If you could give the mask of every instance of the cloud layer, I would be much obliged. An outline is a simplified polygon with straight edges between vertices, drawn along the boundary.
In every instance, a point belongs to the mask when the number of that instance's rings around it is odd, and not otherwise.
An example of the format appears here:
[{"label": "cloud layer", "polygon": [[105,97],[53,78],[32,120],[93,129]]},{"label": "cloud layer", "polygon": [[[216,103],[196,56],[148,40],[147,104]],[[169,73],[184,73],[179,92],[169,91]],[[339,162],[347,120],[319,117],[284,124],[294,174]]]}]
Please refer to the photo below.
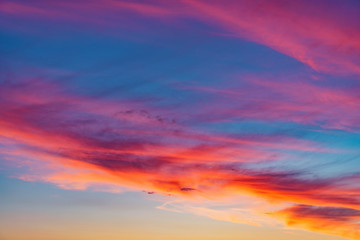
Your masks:
[{"label": "cloud layer", "polygon": [[[201,72],[200,65],[188,67],[183,76],[184,64],[173,62],[167,54],[165,62],[151,63],[146,59],[140,62],[138,55],[127,61],[136,59],[133,68],[114,64],[125,72],[147,75],[145,65],[164,71],[167,61],[180,67],[168,77],[146,80],[142,90],[135,95],[130,88],[138,82],[114,74],[110,77],[105,73],[102,84],[113,84],[115,80],[124,84],[122,95],[111,98],[94,90],[91,95],[88,91],[91,80],[104,72],[91,69],[85,74],[72,74],[75,83],[64,83],[55,71],[40,76],[30,67],[22,67],[27,57],[18,53],[1,63],[1,70],[16,69],[13,73],[0,75],[0,155],[6,164],[26,170],[14,172],[23,180],[49,182],[66,189],[109,191],[144,191],[151,195],[169,196],[171,200],[158,208],[175,211],[185,211],[216,219],[256,225],[267,223],[268,218],[277,219],[289,226],[360,240],[360,170],[358,166],[358,151],[360,104],[359,86],[360,66],[360,4],[355,1],[269,1],[254,0],[228,1],[207,1],[193,0],[171,1],[90,1],[22,1],[18,0],[1,3],[1,29],[33,35],[50,35],[52,29],[75,29],[78,34],[85,30],[97,36],[121,38],[133,38],[138,42],[146,42],[148,37],[156,35],[160,40],[149,47],[160,45],[163,49],[175,46],[185,50],[191,43],[197,46],[193,56],[201,52],[193,36],[203,35],[220,42],[218,49],[225,49],[223,39],[231,39],[250,47],[251,54],[259,49],[268,51],[274,59],[282,57],[287,62],[293,61],[295,67],[264,72],[254,70],[227,72],[206,65]],[[189,34],[172,45],[167,42],[177,30]],[[74,87],[83,76],[89,77],[81,90]],[[96,51],[96,45],[86,51],[86,58]],[[223,56],[224,65],[231,65],[232,58]],[[257,62],[272,61],[271,57],[265,56]],[[330,140],[337,138],[334,145],[329,144]],[[285,126],[291,126],[291,130],[283,131]],[[209,47],[208,52],[218,51]],[[242,208],[233,205],[243,203]]]},{"label": "cloud layer", "polygon": [[[92,188],[113,191],[122,191],[123,187],[148,191],[185,199],[211,199],[215,201],[245,195],[265,200],[269,204],[292,203],[296,206],[277,212],[274,216],[282,216],[291,225],[352,237],[358,237],[358,228],[349,212],[358,213],[360,200],[359,186],[351,184],[360,177],[356,175],[323,178],[309,177],[307,172],[266,167],[264,164],[286,161],[301,153],[330,152],[318,143],[299,139],[284,135],[241,135],[233,136],[216,133],[205,133],[190,126],[182,125],[168,117],[165,109],[157,109],[144,102],[122,101],[114,101],[71,94],[56,83],[37,79],[33,80],[8,81],[1,83],[1,138],[9,141],[6,145],[15,147],[4,154],[17,164],[21,164],[17,156],[26,156],[33,161],[24,163],[33,169],[19,177],[25,180],[37,180],[55,183],[60,187],[72,189],[85,189]],[[328,216],[326,221],[343,222],[337,231],[328,231],[328,226],[321,228],[318,219],[325,219],[320,216],[323,208],[335,209],[337,214]],[[302,208],[297,206],[311,206],[309,215],[299,213]],[[219,219],[228,219],[219,215]]]}]

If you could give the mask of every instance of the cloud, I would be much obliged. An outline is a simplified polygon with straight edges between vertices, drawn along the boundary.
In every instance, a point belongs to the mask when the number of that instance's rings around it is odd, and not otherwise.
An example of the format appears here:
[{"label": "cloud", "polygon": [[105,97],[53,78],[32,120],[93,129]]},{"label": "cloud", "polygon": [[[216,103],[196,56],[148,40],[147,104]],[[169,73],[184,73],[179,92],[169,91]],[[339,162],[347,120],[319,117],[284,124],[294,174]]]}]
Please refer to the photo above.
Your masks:
[{"label": "cloud", "polygon": [[[233,86],[229,89],[223,87],[219,88],[204,87],[202,86],[184,87],[184,89],[200,92],[208,95],[216,103],[209,108],[204,108],[202,113],[199,113],[199,119],[205,118],[209,121],[220,122],[224,122],[240,120],[254,120],[280,122],[294,122],[299,124],[320,126],[326,129],[338,129],[358,132],[360,128],[357,118],[360,113],[360,107],[359,86],[348,87],[334,86],[320,82],[313,82],[307,79],[301,79],[295,76],[288,76],[289,80],[284,80],[285,77],[275,76],[238,76],[243,81],[237,86]],[[215,112],[211,115],[207,113]]]},{"label": "cloud", "polygon": [[[284,161],[288,155],[284,150],[295,156],[300,152],[327,151],[327,149],[310,142],[283,135],[230,135],[207,132],[171,121],[159,121],[156,115],[164,119],[172,119],[167,110],[153,107],[148,102],[134,101],[108,100],[71,93],[57,83],[39,79],[33,80],[2,81],[0,91],[0,129],[2,142],[9,150],[5,153],[12,164],[28,166],[28,172],[19,176],[22,180],[51,182],[63,188],[83,190],[90,189],[117,192],[129,190],[144,190],[181,199],[204,199],[221,202],[225,199],[241,196],[249,196],[262,199],[270,205],[275,204],[289,203],[359,209],[360,200],[355,186],[349,183],[354,176],[330,178],[307,177],[307,173],[300,171],[263,167],[261,163]],[[256,223],[252,220],[242,220],[228,210],[220,211],[197,207],[188,209],[195,213],[217,219]],[[26,156],[27,161],[22,161],[21,156]]]},{"label": "cloud", "polygon": [[306,205],[293,205],[295,206],[270,214],[282,218],[284,218],[289,226],[294,227],[304,227],[311,230],[331,234],[338,235],[354,239],[360,239],[360,212],[358,209],[344,208],[326,207],[322,207]]},{"label": "cloud", "polygon": [[[17,78],[15,73],[10,80],[0,81],[0,154],[4,160],[16,167],[27,168],[17,176],[23,180],[49,182],[66,189],[89,190],[118,192],[143,190],[152,196],[169,196],[174,202],[164,204],[159,208],[177,211],[185,211],[215,219],[255,225],[268,224],[268,217],[278,218],[290,226],[358,239],[360,202],[359,173],[347,174],[335,168],[336,176],[322,175],[319,167],[307,170],[292,167],[294,162],[310,161],[317,162],[316,156],[327,157],[327,153],[337,154],[337,149],[329,149],[318,142],[301,139],[281,133],[265,134],[260,130],[255,134],[229,134],[222,132],[223,123],[253,120],[263,123],[293,123],[358,133],[360,128],[358,119],[360,106],[358,83],[349,82],[333,84],[329,81],[314,81],[291,76],[242,76],[235,80],[239,85],[224,88],[224,82],[214,87],[205,86],[185,87],[180,90],[191,90],[207,99],[207,103],[195,102],[178,108],[162,107],[150,100],[139,99],[125,100],[111,100],[77,93],[50,79],[31,77]],[[225,36],[245,39],[268,47],[293,58],[319,72],[334,75],[359,76],[360,37],[359,4],[354,1],[343,2],[337,1],[261,1],[202,1],[198,0],[168,1],[90,1],[49,1],[38,0],[34,1],[5,1],[1,6],[2,26],[29,30],[32,23],[45,22],[58,23],[83,29],[101,26],[101,32],[106,27],[116,34],[124,29],[150,31],[155,28],[147,28],[152,22],[167,24],[171,19],[174,26],[185,23],[196,31],[204,31],[186,20],[196,20],[211,26],[213,31]],[[216,132],[204,126],[214,123],[221,125]],[[255,200],[262,203],[252,204]]]},{"label": "cloud", "polygon": [[[332,74],[360,74],[359,60],[360,44],[359,18],[358,14],[360,7],[357,1],[349,1],[345,3],[340,1],[328,1],[306,2],[298,0],[294,1],[286,1],[278,0],[269,2],[260,0],[254,1],[245,0],[237,1],[227,1],[225,5],[220,1],[187,0],[175,2],[154,1],[144,2],[106,0],[101,2],[86,0],[88,1],[34,1],[30,3],[24,1],[4,2],[1,10],[8,17],[38,19],[45,18],[55,20],[75,22],[80,24],[107,26],[113,28],[120,28],[137,29],[140,25],[145,26],[147,21],[138,21],[140,16],[165,22],[171,19],[181,19],[185,18],[196,19],[218,28],[219,30],[235,37],[243,38],[269,47],[281,53],[289,56],[309,66],[317,71]],[[122,24],[125,20],[127,25]]]},{"label": "cloud", "polygon": [[[359,11],[360,7],[354,0],[347,6],[343,5],[336,1],[320,1],[316,2],[292,1],[283,1],[279,0],[273,1],[227,1],[227,4],[217,1],[208,1],[188,0],[187,3],[198,11],[197,16],[201,19],[217,24],[227,30],[235,36],[246,38],[250,40],[267,46],[296,59],[308,65],[317,71],[329,73],[343,73],[360,74],[360,69],[358,64],[360,48],[359,41],[360,35],[358,22],[360,18],[355,13]],[[357,9],[353,11],[350,8]]]}]

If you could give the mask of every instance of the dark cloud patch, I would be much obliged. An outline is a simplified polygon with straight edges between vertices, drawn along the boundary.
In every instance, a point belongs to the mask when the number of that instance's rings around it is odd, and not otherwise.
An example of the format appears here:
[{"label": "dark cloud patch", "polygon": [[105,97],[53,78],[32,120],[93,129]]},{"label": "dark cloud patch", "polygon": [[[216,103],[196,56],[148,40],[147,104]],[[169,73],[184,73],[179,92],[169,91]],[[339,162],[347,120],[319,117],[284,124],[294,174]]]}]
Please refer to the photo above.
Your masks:
[{"label": "dark cloud patch", "polygon": [[194,188],[184,187],[179,190],[186,192],[196,191],[196,189]]},{"label": "dark cloud patch", "polygon": [[350,221],[357,218],[360,219],[360,210],[348,208],[330,207],[323,207],[304,205],[297,205],[293,207],[288,209],[287,210],[296,218],[303,218],[326,219],[330,219],[336,221]]}]

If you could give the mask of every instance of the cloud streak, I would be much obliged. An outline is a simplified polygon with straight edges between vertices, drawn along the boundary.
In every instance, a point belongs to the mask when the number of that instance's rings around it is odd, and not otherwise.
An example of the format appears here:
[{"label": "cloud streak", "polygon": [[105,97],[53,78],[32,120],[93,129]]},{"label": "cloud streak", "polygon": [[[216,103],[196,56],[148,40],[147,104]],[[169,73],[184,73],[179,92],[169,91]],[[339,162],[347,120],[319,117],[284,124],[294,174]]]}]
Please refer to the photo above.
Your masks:
[{"label": "cloud streak", "polygon": [[[143,23],[135,19],[141,16],[158,21],[165,22],[169,20],[188,18],[199,20],[215,27],[231,36],[242,38],[267,46],[281,53],[291,57],[309,66],[317,71],[332,74],[360,75],[359,61],[360,47],[359,41],[360,37],[359,24],[360,20],[358,14],[360,6],[356,1],[351,1],[347,4],[342,4],[338,1],[319,1],[315,3],[300,1],[251,1],[247,0],[237,1],[229,1],[225,4],[219,1],[184,0],[170,3],[162,1],[136,2],[107,0],[100,3],[93,1],[54,1],[50,2],[38,0],[30,3],[21,1],[7,2],[3,3],[1,11],[10,18],[24,18],[37,19],[48,18],[48,19],[106,26],[113,28],[139,28]],[[124,25],[125,20],[128,24]]]},{"label": "cloud streak", "polygon": [[[197,86],[190,87],[184,85],[184,89],[205,93],[217,103],[210,108],[204,110],[204,118],[209,116],[208,112],[213,112],[214,107],[216,109],[215,113],[207,121],[229,121],[244,120],[248,119],[253,120],[281,122],[294,122],[299,124],[320,126],[326,129],[339,129],[349,131],[359,131],[359,125],[357,120],[360,113],[360,105],[359,86],[356,85],[352,88],[337,86],[337,87],[326,85],[320,82],[314,82],[307,79],[298,79],[298,77],[290,76],[288,80],[283,77],[277,76],[259,77],[261,76],[239,76],[242,84],[231,88],[218,87],[216,88]],[[199,117],[203,118],[200,112]]]}]

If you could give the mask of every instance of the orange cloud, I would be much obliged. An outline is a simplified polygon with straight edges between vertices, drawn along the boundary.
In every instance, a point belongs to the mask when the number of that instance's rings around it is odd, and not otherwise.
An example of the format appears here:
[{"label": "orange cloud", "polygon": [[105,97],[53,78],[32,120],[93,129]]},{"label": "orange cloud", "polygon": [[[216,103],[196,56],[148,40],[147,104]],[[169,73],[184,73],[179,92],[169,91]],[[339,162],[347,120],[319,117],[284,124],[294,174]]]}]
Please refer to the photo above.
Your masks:
[{"label": "orange cloud", "polygon": [[306,205],[295,205],[295,206],[270,214],[280,218],[285,219],[288,226],[304,228],[319,232],[341,236],[353,239],[360,239],[360,211],[355,209],[347,208],[323,207],[312,206]]}]

